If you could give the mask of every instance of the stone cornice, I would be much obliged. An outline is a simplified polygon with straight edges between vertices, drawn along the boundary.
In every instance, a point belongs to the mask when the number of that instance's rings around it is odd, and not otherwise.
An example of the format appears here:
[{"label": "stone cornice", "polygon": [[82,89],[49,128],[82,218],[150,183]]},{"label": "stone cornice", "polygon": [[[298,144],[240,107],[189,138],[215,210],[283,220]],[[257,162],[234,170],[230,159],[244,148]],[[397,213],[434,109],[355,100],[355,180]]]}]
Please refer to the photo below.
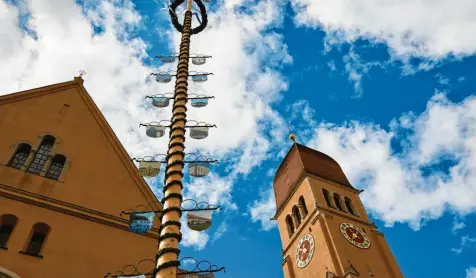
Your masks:
[{"label": "stone cornice", "polygon": [[[6,185],[0,183],[0,196],[25,203],[48,209],[69,215],[108,226],[123,230],[128,231],[128,220],[115,216],[90,209],[80,206],[54,199],[34,193],[26,191]],[[145,236],[156,239],[158,238],[158,230],[154,227],[150,232],[142,234],[136,234],[139,236]]]},{"label": "stone cornice", "polygon": [[318,209],[321,211],[325,212],[326,215],[330,215],[330,216],[334,215],[338,215],[351,221],[357,222],[361,224],[376,228],[375,223],[368,221],[363,220],[358,217],[354,216],[353,216],[348,213],[343,212],[336,209],[331,209],[324,206],[319,206],[321,205],[317,204]]}]

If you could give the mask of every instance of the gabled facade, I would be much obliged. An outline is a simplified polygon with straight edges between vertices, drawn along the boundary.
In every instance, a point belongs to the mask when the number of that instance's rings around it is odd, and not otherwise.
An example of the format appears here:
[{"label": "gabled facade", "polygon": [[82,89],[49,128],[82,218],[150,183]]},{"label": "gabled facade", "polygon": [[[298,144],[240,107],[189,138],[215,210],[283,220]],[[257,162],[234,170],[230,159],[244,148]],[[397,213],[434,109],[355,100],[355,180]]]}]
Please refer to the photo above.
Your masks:
[{"label": "gabled facade", "polygon": [[322,153],[299,144],[294,143],[278,169],[274,181],[274,187],[277,211],[273,220],[277,220],[283,248],[283,260],[282,265],[285,278],[306,278],[311,277],[334,278],[371,277],[400,278],[404,277],[383,235],[371,221],[359,197],[360,191],[352,187],[339,165],[334,159]]},{"label": "gabled facade", "polygon": [[107,272],[111,272],[144,259],[154,258],[157,247],[157,228],[146,234],[129,233],[127,216],[120,216],[121,211],[148,204],[156,209],[160,208],[159,202],[138,171],[111,128],[83,86],[83,81],[79,76],[72,81],[12,94],[0,96],[0,277],[33,277],[44,278],[67,277],[103,277]]}]

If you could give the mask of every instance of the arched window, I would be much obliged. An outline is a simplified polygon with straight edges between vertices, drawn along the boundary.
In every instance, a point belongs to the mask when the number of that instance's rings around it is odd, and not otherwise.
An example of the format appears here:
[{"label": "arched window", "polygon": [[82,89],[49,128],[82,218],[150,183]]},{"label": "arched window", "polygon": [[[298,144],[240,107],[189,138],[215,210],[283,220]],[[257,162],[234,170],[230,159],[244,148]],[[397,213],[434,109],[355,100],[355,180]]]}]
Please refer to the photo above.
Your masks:
[{"label": "arched window", "polygon": [[346,197],[344,198],[345,200],[345,204],[347,208],[347,209],[352,215],[357,216],[358,216],[350,198]]},{"label": "arched window", "polygon": [[342,207],[341,200],[341,196],[339,194],[335,193],[334,194],[334,202],[339,210],[344,211]]},{"label": "arched window", "polygon": [[28,243],[25,254],[26,253],[32,255],[39,256],[44,244],[44,242],[50,230],[50,228],[47,224],[43,223],[37,223],[33,226],[32,230],[31,237]]},{"label": "arched window", "polygon": [[63,169],[64,165],[66,161],[66,157],[64,155],[58,154],[53,157],[52,162],[47,172],[46,177],[54,180],[58,180],[60,176]]},{"label": "arched window", "polygon": [[43,139],[38,150],[36,152],[34,159],[29,167],[28,171],[35,174],[40,174],[48,158],[48,156],[55,142],[55,138],[51,136],[47,135],[43,137]]},{"label": "arched window", "polygon": [[4,214],[0,219],[0,248],[5,248],[7,247],[7,243],[18,221],[18,219],[15,215],[9,214]]},{"label": "arched window", "polygon": [[301,222],[301,216],[299,210],[297,206],[293,206],[292,211],[292,213],[296,220],[297,224],[297,226],[299,226]]},{"label": "arched window", "polygon": [[28,157],[31,150],[31,146],[30,145],[25,143],[20,143],[22,144],[19,144],[16,151],[10,161],[8,165],[11,167],[16,168],[21,170],[21,169],[24,165]]},{"label": "arched window", "polygon": [[290,215],[287,215],[285,220],[286,222],[287,229],[289,234],[289,238],[290,237],[293,235],[294,231],[294,226],[293,221]]},{"label": "arched window", "polygon": [[328,207],[333,207],[331,208],[335,207],[332,205],[331,197],[329,191],[325,189],[322,189],[323,194],[326,201]]},{"label": "arched window", "polygon": [[305,201],[303,197],[304,196],[300,196],[299,200],[298,201],[299,206],[303,207],[302,208],[303,213],[304,212],[303,218],[305,218],[307,216],[308,212],[307,205],[306,207]]}]

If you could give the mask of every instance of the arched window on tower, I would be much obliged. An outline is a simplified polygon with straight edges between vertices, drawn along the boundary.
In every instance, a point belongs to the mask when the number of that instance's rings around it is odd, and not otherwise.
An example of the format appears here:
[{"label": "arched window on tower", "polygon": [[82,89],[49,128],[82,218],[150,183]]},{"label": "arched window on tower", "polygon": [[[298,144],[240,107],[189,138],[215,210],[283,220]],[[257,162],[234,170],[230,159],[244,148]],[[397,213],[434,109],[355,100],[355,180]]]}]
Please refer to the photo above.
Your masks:
[{"label": "arched window on tower", "polygon": [[323,194],[326,201],[328,207],[334,208],[334,205],[333,207],[332,202],[330,194],[328,190],[324,189],[322,189]]},{"label": "arched window on tower", "polygon": [[49,168],[45,177],[50,179],[57,180],[58,180],[64,167],[65,161],[66,163],[66,158],[64,155],[58,154],[53,157],[52,162]]},{"label": "arched window on tower", "polygon": [[55,138],[49,135],[45,135],[47,136],[44,136],[39,148],[38,149],[32,162],[28,169],[29,172],[36,174],[40,174],[46,162],[54,144],[56,140]]},{"label": "arched window on tower", "polygon": [[8,164],[11,167],[15,168],[20,169],[24,166],[27,159],[29,155],[31,150],[31,146],[30,145],[25,143],[22,143],[18,145],[17,149]]},{"label": "arched window on tower", "polygon": [[7,247],[7,243],[18,221],[18,219],[15,215],[9,214],[4,214],[0,219],[0,248],[5,248]]},{"label": "arched window on tower", "polygon": [[334,193],[334,202],[339,210],[344,211],[343,206],[342,208],[341,197],[338,193]]},{"label": "arched window on tower", "polygon": [[43,248],[44,244],[45,241],[50,231],[50,227],[47,224],[43,223],[37,223],[32,227],[31,237],[29,240],[25,253],[36,256],[40,256],[40,254]]},{"label": "arched window on tower", "polygon": [[293,221],[290,215],[287,215],[285,220],[286,222],[287,229],[289,234],[289,238],[290,237],[293,235],[294,231],[294,226]]},{"label": "arched window on tower", "polygon": [[305,218],[307,216],[308,212],[307,205],[306,207],[305,201],[303,197],[304,196],[300,196],[299,200],[298,201],[299,206],[301,207],[304,214],[303,213],[303,218]]},{"label": "arched window on tower", "polygon": [[297,226],[299,226],[301,222],[301,218],[302,219],[298,208],[297,206],[293,206],[292,211],[292,213],[294,217],[296,220]]},{"label": "arched window on tower", "polygon": [[345,204],[347,208],[347,209],[351,214],[355,216],[359,216],[356,211],[354,207],[350,198],[346,197],[344,198],[345,200]]}]

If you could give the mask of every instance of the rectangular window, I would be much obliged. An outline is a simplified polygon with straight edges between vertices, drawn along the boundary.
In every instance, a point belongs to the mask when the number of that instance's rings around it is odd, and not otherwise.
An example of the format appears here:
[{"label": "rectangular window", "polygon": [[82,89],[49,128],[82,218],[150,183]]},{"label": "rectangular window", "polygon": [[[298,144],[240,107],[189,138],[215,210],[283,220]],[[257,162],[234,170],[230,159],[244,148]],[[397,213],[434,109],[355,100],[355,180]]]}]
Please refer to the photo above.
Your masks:
[{"label": "rectangular window", "polygon": [[10,225],[5,225],[1,227],[0,228],[0,247],[6,247],[7,242],[13,229],[14,228]]},{"label": "rectangular window", "polygon": [[47,173],[46,177],[51,179],[58,180],[58,179],[61,174],[61,172],[63,168],[63,164],[59,162],[54,162],[50,167],[50,168]]},{"label": "rectangular window", "polygon": [[36,174],[40,174],[40,173],[48,158],[48,154],[49,154],[53,146],[49,144],[44,144],[40,146],[40,148],[35,155],[35,157],[28,170],[30,172]]},{"label": "rectangular window", "polygon": [[17,153],[16,153],[13,159],[10,164],[10,166],[21,170],[21,169],[24,165],[27,159],[29,154],[24,152],[19,152]]},{"label": "rectangular window", "polygon": [[43,233],[34,233],[32,237],[29,245],[27,251],[28,254],[37,255],[39,255],[45,236]]}]

